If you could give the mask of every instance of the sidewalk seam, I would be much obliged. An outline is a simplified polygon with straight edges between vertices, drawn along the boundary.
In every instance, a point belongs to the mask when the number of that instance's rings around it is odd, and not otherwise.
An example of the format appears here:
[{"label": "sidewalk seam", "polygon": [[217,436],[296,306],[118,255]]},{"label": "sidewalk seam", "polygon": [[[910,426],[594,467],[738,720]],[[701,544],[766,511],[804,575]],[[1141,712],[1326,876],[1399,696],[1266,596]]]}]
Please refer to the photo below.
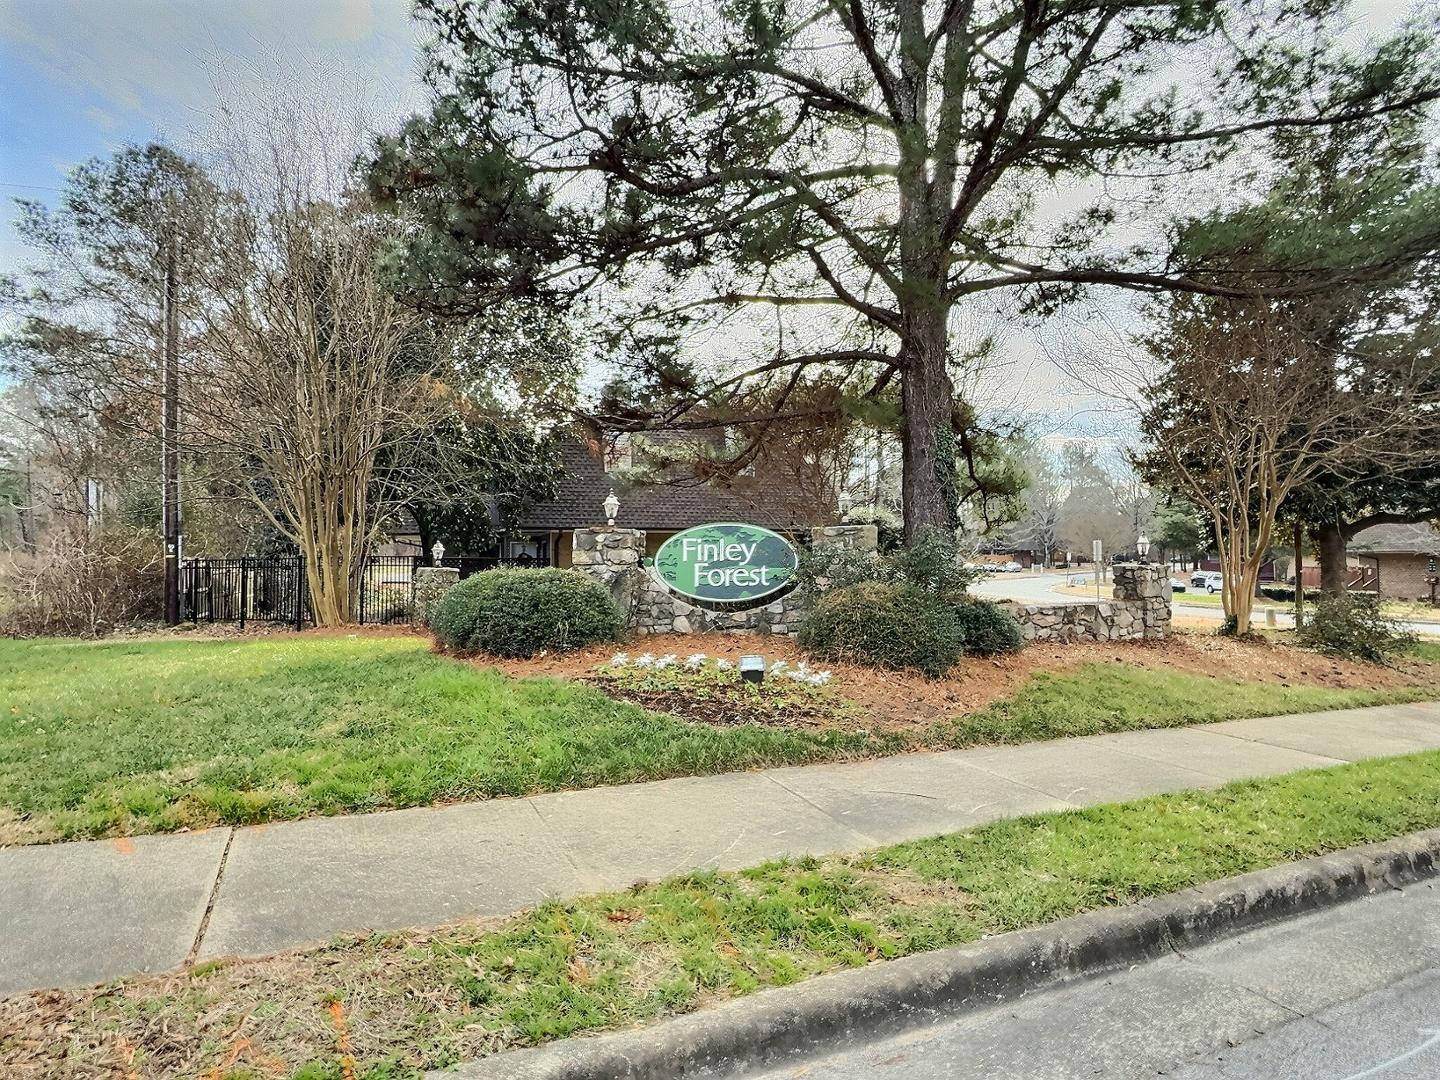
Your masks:
[{"label": "sidewalk seam", "polygon": [[790,795],[813,809],[832,822],[866,842],[874,846],[881,846],[884,842],[858,829],[853,825],[842,820],[816,803],[800,792],[790,787],[773,775],[771,771],[763,771],[759,774],[774,784]]},{"label": "sidewalk seam", "polygon": [[[971,768],[997,779],[1004,781],[1064,804],[1061,809],[1080,809],[1089,804],[1075,802],[1070,799],[1045,790],[1035,785],[1011,776],[986,768],[981,762],[959,761],[960,765]],[[1039,744],[1002,744],[1002,749],[1012,746],[1038,745]],[[1075,794],[1073,789],[1069,794]]]},{"label": "sidewalk seam", "polygon": [[[1217,730],[1214,725],[1186,725],[1174,728],[1156,729],[1136,729],[1137,732],[1158,731],[1162,730],[1175,731],[1195,731],[1243,742],[1250,745],[1263,745],[1278,749],[1287,750],[1320,759],[1326,764],[1308,765],[1303,768],[1324,768],[1336,765],[1355,764],[1351,759],[1337,758],[1307,750],[1302,750],[1257,738],[1249,738],[1226,731]],[[1283,719],[1308,714],[1283,714],[1278,718]],[[1238,721],[1219,721],[1215,723],[1233,723]],[[1342,712],[1349,710],[1332,710]],[[1135,756],[1142,756],[1131,752]]]},{"label": "sidewalk seam", "polygon": [[191,967],[196,961],[211,919],[217,901],[232,844],[237,830],[233,825],[229,829],[209,895],[205,909],[192,944],[182,964],[182,969]]}]

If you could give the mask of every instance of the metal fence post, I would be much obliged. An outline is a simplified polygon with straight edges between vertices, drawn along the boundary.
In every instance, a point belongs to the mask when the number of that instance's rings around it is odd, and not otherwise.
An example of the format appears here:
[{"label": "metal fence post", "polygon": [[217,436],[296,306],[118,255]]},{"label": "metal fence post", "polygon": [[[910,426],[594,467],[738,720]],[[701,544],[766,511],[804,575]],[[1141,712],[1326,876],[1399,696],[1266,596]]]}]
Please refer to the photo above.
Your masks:
[{"label": "metal fence post", "polygon": [[306,565],[304,555],[296,558],[296,584],[294,592],[295,610],[295,628],[297,632],[303,629],[306,588]]},{"label": "metal fence post", "polygon": [[248,595],[248,559],[243,557],[240,560],[240,587],[239,610],[239,629],[243,631],[245,627]]}]

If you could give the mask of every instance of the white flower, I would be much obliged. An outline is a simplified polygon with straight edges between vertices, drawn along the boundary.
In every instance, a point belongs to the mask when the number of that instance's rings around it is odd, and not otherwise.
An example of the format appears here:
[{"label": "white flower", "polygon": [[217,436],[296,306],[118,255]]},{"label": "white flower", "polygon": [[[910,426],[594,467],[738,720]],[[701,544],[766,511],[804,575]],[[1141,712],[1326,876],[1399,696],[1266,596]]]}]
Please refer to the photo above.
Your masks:
[{"label": "white flower", "polygon": [[678,658],[676,654],[672,653],[663,656],[655,660],[654,666],[657,668],[666,668],[675,664]]},{"label": "white flower", "polygon": [[652,667],[655,663],[655,658],[652,654],[647,652],[635,658],[634,663],[636,667]]},{"label": "white flower", "polygon": [[776,660],[769,668],[770,674],[777,675],[785,671],[788,666],[787,662],[780,660]]},{"label": "white flower", "polygon": [[731,670],[734,666],[733,662],[725,658],[716,658],[716,668],[719,670],[726,671]]},{"label": "white flower", "polygon": [[827,670],[812,674],[807,677],[807,681],[812,685],[817,686],[824,686],[832,679],[832,673]]},{"label": "white flower", "polygon": [[792,669],[785,673],[790,679],[799,682],[805,682],[809,681],[810,677],[806,672],[803,672],[798,669]]},{"label": "white flower", "polygon": [[803,661],[798,662],[793,670],[803,676],[809,674],[810,669],[809,668],[808,663],[802,660]]},{"label": "white flower", "polygon": [[685,660],[685,667],[692,671],[700,669],[704,664],[707,658],[705,653],[694,653]]},{"label": "white flower", "polygon": [[616,654],[609,659],[609,665],[615,667],[621,667],[629,664],[629,657],[627,653],[623,652]]}]

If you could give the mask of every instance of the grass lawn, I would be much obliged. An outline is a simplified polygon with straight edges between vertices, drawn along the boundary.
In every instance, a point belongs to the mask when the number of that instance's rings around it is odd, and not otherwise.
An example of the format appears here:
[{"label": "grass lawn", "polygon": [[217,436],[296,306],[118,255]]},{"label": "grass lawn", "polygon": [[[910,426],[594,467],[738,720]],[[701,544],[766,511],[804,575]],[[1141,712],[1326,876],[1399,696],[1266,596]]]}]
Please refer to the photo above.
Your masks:
[{"label": "grass lawn", "polygon": [[94,991],[50,991],[0,1000],[0,1070],[36,1077],[72,1076],[83,1061],[93,1075],[205,1075],[232,1080],[265,1076],[341,1080],[343,1055],[354,1055],[354,1075],[365,1080],[408,1080],[429,1067],[556,1038],[635,1024],[838,969],[963,943],[1277,864],[1440,825],[1440,752],[1428,752],[1086,809],[997,822],[968,832],[897,845],[859,856],[779,862],[736,873],[691,874],[618,892],[553,903],[512,919],[338,941],[323,949],[260,960],[199,965],[184,974],[133,981]]},{"label": "grass lawn", "polygon": [[111,836],[379,809],[879,754],[907,749],[1028,740],[1425,698],[1436,691],[1419,685],[1380,691],[1236,681],[1106,662],[1034,677],[1015,694],[958,720],[940,720],[914,731],[797,728],[687,723],[611,699],[584,685],[543,678],[509,679],[497,672],[431,654],[425,641],[411,637],[278,635],[247,639],[109,642],[0,641],[0,844]]}]

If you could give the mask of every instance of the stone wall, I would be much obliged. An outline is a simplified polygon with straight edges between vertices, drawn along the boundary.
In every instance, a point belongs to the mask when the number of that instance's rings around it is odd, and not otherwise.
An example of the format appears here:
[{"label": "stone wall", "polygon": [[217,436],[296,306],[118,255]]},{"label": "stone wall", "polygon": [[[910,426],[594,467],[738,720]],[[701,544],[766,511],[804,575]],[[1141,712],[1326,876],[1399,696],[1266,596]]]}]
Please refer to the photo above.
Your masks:
[{"label": "stone wall", "polygon": [[1114,599],[1109,602],[1045,605],[1006,604],[1007,609],[1016,618],[1027,641],[1103,641],[1160,639],[1169,635],[1171,612],[1171,592],[1167,567],[1132,563],[1115,565],[1112,569]]},{"label": "stone wall", "polygon": [[460,579],[458,569],[438,566],[422,566],[415,569],[413,587],[414,603],[411,622],[419,626],[428,626],[431,613],[445,595]]},{"label": "stone wall", "polygon": [[[784,635],[795,634],[807,599],[798,589],[762,605],[741,610],[717,610],[694,604],[672,593],[642,562],[647,543],[645,531],[613,527],[575,530],[573,541],[573,567],[595,577],[611,591],[632,630],[641,634],[689,633],[716,630],[737,630]],[[1025,639],[1033,641],[1106,641],[1156,639],[1168,636],[1172,606],[1167,568],[1148,564],[1120,564],[1113,567],[1113,600],[1108,602],[1046,605],[1005,604],[1020,624]],[[436,567],[417,569],[415,587],[416,622],[423,625],[440,597],[458,580],[458,571]],[[833,544],[856,550],[874,551],[877,547],[876,527],[871,525],[819,527],[812,530],[812,545]]]},{"label": "stone wall", "polygon": [[[572,566],[597,578],[610,589],[632,629],[639,634],[685,633],[715,630],[743,630],[765,634],[794,635],[798,629],[798,621],[806,599],[796,590],[760,606],[739,610],[718,610],[697,605],[673,593],[640,563],[647,544],[645,531],[612,527],[575,530],[573,538]],[[834,544],[857,550],[876,550],[878,533],[874,525],[824,527],[812,529],[812,545]]]}]

